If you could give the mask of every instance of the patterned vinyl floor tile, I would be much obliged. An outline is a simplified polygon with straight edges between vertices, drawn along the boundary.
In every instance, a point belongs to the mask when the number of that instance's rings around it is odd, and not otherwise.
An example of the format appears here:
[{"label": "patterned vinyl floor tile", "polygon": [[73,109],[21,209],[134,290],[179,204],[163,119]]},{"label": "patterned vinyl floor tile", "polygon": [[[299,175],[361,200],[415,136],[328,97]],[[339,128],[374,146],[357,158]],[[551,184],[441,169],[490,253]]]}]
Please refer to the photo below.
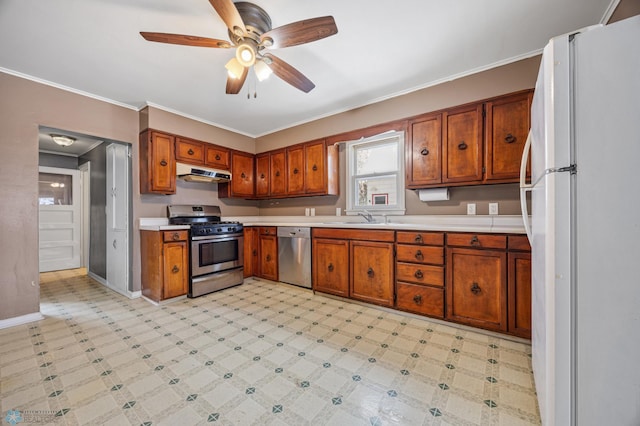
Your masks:
[{"label": "patterned vinyl floor tile", "polygon": [[531,349],[528,344],[400,313],[329,298],[295,286],[248,278],[243,285],[196,298],[155,306],[142,299],[128,299],[87,278],[83,270],[70,270],[41,274],[41,310],[45,320],[0,330],[0,413],[7,424],[19,422],[64,425],[108,424],[117,425],[192,425],[209,424],[232,425],[540,425],[531,369]]}]

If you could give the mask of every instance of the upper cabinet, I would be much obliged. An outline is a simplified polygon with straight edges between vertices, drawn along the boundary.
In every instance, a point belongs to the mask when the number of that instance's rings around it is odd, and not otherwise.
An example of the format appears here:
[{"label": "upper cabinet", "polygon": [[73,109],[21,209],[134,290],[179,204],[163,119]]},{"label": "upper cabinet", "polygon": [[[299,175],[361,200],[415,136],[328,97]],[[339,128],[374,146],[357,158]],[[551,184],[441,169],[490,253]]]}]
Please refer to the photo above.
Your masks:
[{"label": "upper cabinet", "polygon": [[409,129],[406,145],[406,187],[410,189],[449,186],[474,185],[486,183],[500,183],[517,182],[519,178],[520,161],[530,124],[530,112],[533,90],[524,91],[417,117],[409,121]]},{"label": "upper cabinet", "polygon": [[171,194],[175,194],[176,190],[176,164],[174,152],[175,138],[174,136],[155,131],[147,130],[140,134],[140,193]]},{"label": "upper cabinet", "polygon": [[240,198],[254,198],[255,190],[254,186],[255,182],[255,172],[254,168],[255,162],[255,155],[238,151],[231,151],[231,172],[232,178],[230,182],[222,182],[218,184],[218,196],[221,198],[229,198],[233,197]]},{"label": "upper cabinet", "polygon": [[203,142],[188,139],[177,136],[175,144],[175,156],[177,162],[186,163],[197,165],[204,165],[204,159],[205,151]]},{"label": "upper cabinet", "polygon": [[204,162],[205,166],[226,170],[230,170],[230,150],[225,148],[209,144],[205,144],[205,153]]},{"label": "upper cabinet", "polygon": [[270,193],[270,155],[267,153],[257,155],[255,160],[256,168],[255,176],[256,182],[255,195],[258,197],[268,196]]},{"label": "upper cabinet", "polygon": [[286,148],[287,164],[287,195],[304,195],[305,191],[304,160],[305,162],[304,153],[304,145],[298,145]]}]

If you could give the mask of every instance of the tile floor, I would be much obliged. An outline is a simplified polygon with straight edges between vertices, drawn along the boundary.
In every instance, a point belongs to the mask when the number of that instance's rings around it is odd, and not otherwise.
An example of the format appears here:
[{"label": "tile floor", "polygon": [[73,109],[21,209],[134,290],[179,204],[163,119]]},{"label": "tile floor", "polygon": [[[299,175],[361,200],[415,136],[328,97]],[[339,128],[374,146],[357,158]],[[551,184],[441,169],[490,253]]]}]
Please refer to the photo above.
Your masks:
[{"label": "tile floor", "polygon": [[527,425],[540,423],[532,378],[529,345],[435,323],[424,319],[336,300],[293,286],[248,278],[243,285],[195,299],[187,299],[156,307],[142,299],[130,300],[107,289],[76,270],[47,273],[41,275],[41,310],[46,320],[0,330],[0,411],[4,424],[20,415],[23,423],[139,425],[183,425],[200,424],[251,425]]}]

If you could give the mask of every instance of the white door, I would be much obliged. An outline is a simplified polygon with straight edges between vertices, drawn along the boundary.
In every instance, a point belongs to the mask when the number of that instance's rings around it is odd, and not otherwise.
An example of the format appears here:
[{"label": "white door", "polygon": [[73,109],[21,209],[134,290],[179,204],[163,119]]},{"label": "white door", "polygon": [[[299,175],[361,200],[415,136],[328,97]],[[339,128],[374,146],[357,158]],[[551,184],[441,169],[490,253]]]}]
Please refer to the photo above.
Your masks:
[{"label": "white door", "polygon": [[81,174],[82,204],[81,209],[81,266],[89,270],[90,237],[90,179],[91,173],[90,162],[86,162],[79,166],[79,170]]},{"label": "white door", "polygon": [[81,211],[82,197],[80,173],[78,170],[44,167],[39,168],[39,272],[77,268],[81,267]]},{"label": "white door", "polygon": [[129,271],[129,180],[130,173],[129,168],[129,147],[121,144],[111,144],[106,148],[107,156],[107,266],[107,283],[112,289],[126,295],[128,291]]}]

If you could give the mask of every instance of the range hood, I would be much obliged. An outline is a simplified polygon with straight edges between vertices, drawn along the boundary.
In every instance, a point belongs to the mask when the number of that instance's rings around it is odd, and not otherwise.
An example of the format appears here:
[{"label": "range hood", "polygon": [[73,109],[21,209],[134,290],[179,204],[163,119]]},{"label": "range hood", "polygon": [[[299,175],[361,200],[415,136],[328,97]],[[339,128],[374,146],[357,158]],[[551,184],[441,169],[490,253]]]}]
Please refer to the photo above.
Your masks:
[{"label": "range hood", "polygon": [[180,163],[176,163],[176,174],[181,179],[190,182],[202,182],[206,183],[217,182],[227,182],[231,180],[231,175],[229,171],[213,169],[201,166],[197,166]]}]

